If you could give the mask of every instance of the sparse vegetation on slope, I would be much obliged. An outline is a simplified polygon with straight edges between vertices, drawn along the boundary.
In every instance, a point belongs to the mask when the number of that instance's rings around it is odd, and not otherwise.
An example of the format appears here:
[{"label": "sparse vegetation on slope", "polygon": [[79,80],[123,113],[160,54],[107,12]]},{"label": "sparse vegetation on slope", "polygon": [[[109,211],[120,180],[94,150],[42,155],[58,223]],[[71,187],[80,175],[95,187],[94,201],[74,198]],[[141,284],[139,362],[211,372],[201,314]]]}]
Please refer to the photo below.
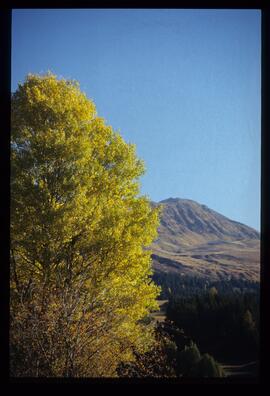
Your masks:
[{"label": "sparse vegetation on slope", "polygon": [[[158,203],[162,206],[161,221],[157,240],[152,244],[154,267],[156,272],[163,273],[169,272],[200,277],[215,280],[243,279],[259,281],[260,241],[258,232],[249,227],[231,220],[210,209],[191,200],[171,198]],[[158,204],[152,203],[154,207]]]}]

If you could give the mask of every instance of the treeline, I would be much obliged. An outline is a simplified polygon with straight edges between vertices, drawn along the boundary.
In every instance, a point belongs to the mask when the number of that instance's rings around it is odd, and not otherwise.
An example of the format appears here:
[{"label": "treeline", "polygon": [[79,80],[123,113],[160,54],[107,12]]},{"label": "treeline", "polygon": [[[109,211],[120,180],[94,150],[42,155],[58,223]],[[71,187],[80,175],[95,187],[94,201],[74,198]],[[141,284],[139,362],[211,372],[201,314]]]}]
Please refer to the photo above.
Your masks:
[{"label": "treeline", "polygon": [[[192,296],[183,296],[179,295],[170,297],[167,306],[166,321],[157,325],[155,334],[156,342],[153,349],[144,354],[135,354],[136,358],[133,363],[121,364],[118,368],[119,374],[124,377],[165,377],[188,378],[223,377],[228,375],[223,369],[221,364],[236,365],[259,361],[259,333],[260,329],[259,304],[259,293],[254,291],[249,293],[220,293],[213,285],[209,290]],[[257,363],[252,365],[247,375],[257,376]]]},{"label": "treeline", "polygon": [[162,287],[162,290],[159,299],[164,300],[173,297],[190,297],[203,294],[214,286],[218,291],[219,295],[224,295],[252,293],[258,294],[260,289],[260,283],[255,281],[243,279],[239,278],[240,279],[233,278],[229,280],[208,280],[204,278],[187,275],[182,275],[174,273],[154,273],[152,277],[156,284]]},{"label": "treeline", "polygon": [[210,290],[203,294],[190,297],[182,297],[176,296],[170,298],[167,308],[167,316],[179,329],[183,329],[184,333],[193,339],[202,351],[210,353],[219,361],[232,363],[233,362],[239,363],[258,360],[259,346],[259,329],[260,325],[259,310],[259,293],[231,294],[220,294],[214,286]]}]

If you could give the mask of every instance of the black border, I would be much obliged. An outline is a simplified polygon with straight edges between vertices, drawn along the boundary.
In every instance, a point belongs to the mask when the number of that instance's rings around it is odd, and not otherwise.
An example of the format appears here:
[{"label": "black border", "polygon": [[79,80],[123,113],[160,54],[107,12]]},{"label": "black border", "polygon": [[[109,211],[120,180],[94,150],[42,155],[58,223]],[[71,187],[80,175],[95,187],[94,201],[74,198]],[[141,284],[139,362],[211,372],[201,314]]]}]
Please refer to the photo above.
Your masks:
[{"label": "black border", "polygon": [[[261,1],[219,1],[214,4],[208,1],[184,0],[174,4],[170,1],[166,1],[166,6],[162,6],[146,1],[119,1],[115,4],[111,1],[84,1],[80,0],[76,2],[71,0],[50,2],[42,0],[38,1],[5,1],[1,2],[0,17],[0,69],[1,73],[0,98],[3,99],[0,107],[1,115],[1,121],[5,120],[0,135],[1,153],[0,157],[1,191],[0,219],[2,230],[1,234],[0,267],[2,273],[0,277],[0,310],[3,321],[0,326],[1,344],[0,375],[4,378],[6,383],[77,383],[96,384],[100,383],[111,384],[166,384],[266,384],[268,375],[268,358],[270,354],[269,342],[270,328],[267,315],[267,293],[269,296],[270,266],[270,191],[269,187],[270,175],[270,159],[269,155],[270,139],[270,108],[269,104],[270,86],[270,80],[269,76],[270,66],[270,6],[264,8]],[[10,103],[11,81],[11,35],[12,9],[18,9],[41,8],[59,9],[64,8],[150,8],[217,9],[257,9],[262,11],[262,80],[261,155],[261,346],[260,350],[261,360],[260,374],[259,378],[198,379],[186,380],[164,378],[160,379],[138,379],[74,378],[70,379],[60,378],[9,378],[9,350],[8,346],[9,312],[9,230],[10,218],[9,213],[10,191],[9,187],[10,169]]]},{"label": "black border", "polygon": [[261,109],[262,113],[261,120],[261,203],[261,367],[260,371],[261,377],[261,381],[266,381],[268,373],[267,366],[267,358],[270,352],[269,341],[270,329],[267,311],[267,297],[269,300],[270,260],[270,174],[270,158],[269,154],[270,142],[270,80],[269,74],[270,70],[270,7],[262,9],[262,76]]},{"label": "black border", "polygon": [[6,9],[0,11],[0,74],[1,78],[0,89],[0,96],[1,100],[0,111],[1,126],[0,139],[0,145],[1,149],[0,162],[1,190],[0,197],[1,201],[0,206],[0,224],[1,226],[0,241],[1,246],[0,251],[0,267],[1,271],[0,280],[0,310],[1,314],[0,335],[1,358],[0,363],[0,371],[5,378],[8,378],[9,372],[9,350],[8,346],[9,328],[9,241],[9,234],[10,214],[9,210],[10,196],[9,182],[10,170],[10,98],[11,76],[11,10]]}]

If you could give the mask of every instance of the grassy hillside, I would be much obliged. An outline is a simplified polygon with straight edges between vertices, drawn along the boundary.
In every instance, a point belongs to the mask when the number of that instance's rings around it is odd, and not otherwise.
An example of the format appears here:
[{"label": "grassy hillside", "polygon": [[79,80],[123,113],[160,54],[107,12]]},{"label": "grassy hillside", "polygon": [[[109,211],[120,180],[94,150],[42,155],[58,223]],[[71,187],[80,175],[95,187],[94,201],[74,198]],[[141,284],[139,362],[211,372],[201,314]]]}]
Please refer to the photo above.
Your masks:
[{"label": "grassy hillside", "polygon": [[158,238],[152,245],[154,267],[156,272],[173,272],[185,275],[191,274],[212,279],[245,279],[259,281],[260,243],[260,234],[254,229],[229,219],[205,206],[190,200],[176,199],[171,199],[159,202],[163,208]]}]

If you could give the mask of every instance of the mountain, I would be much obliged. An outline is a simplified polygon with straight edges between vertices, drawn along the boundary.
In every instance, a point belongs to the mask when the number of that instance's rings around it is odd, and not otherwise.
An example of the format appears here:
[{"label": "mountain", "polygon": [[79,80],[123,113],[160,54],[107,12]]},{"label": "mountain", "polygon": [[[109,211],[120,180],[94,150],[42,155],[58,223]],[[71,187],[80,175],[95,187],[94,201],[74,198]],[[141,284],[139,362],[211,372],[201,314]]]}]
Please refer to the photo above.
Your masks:
[{"label": "mountain", "polygon": [[170,198],[157,203],[152,202],[152,206],[161,205],[162,211],[158,237],[151,247],[154,268],[156,272],[173,272],[216,279],[242,278],[259,281],[260,243],[260,236],[259,232],[241,223],[231,220],[215,211],[192,200],[175,198]]}]

